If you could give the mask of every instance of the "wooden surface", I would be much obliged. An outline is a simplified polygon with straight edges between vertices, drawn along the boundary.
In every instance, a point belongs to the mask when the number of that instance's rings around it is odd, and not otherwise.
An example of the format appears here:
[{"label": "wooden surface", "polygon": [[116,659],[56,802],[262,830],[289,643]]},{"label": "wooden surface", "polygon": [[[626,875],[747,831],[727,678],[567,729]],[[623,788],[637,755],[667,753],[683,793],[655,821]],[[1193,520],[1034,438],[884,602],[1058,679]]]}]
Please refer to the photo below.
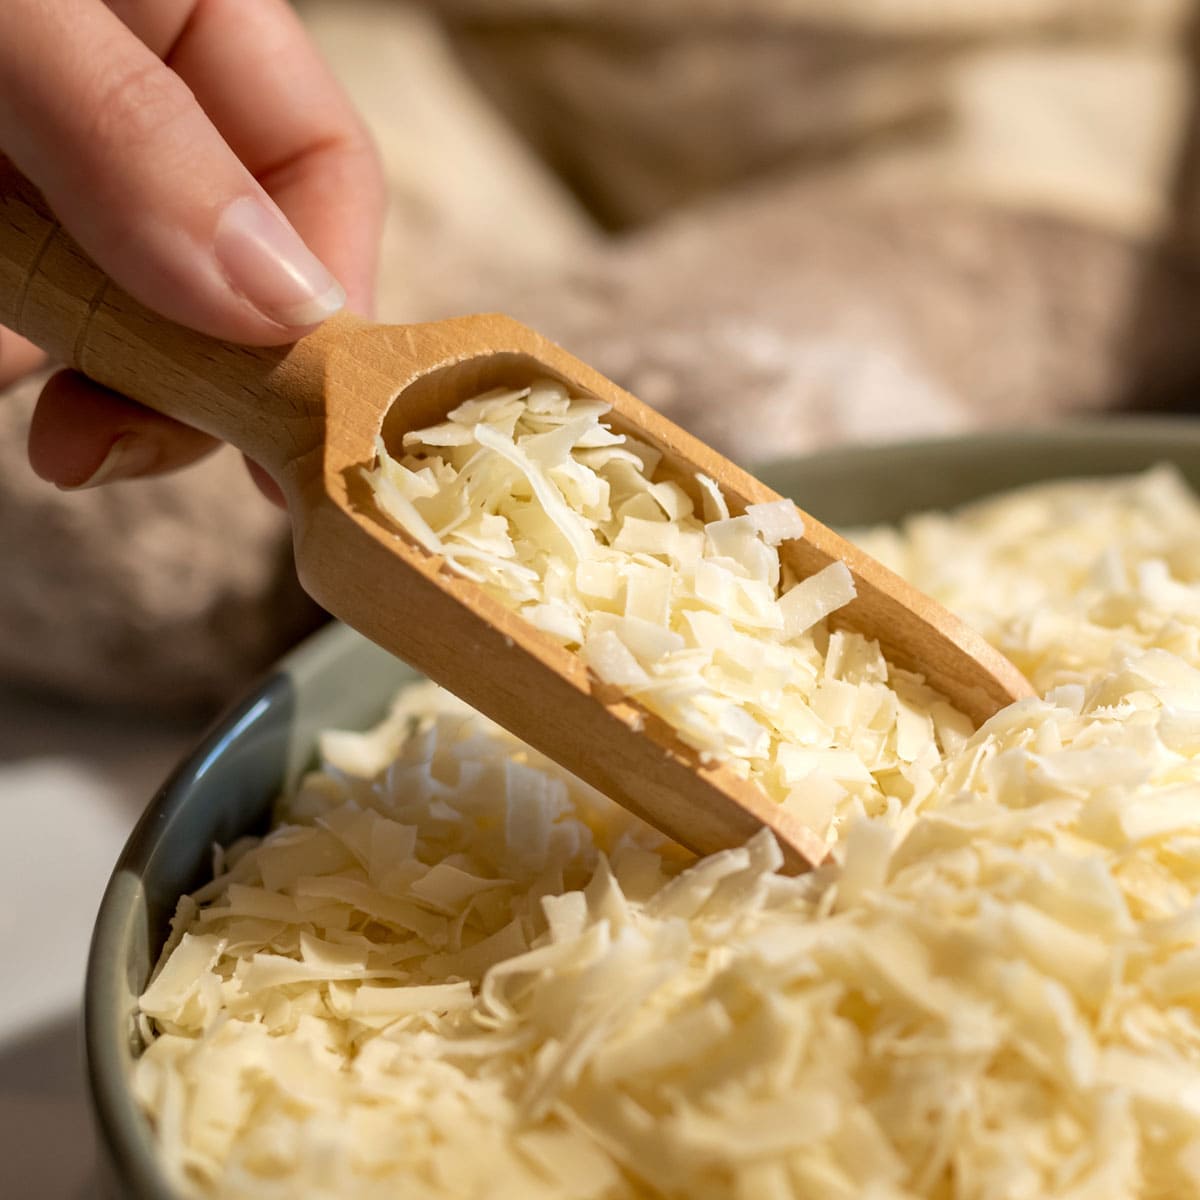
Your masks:
[{"label": "wooden surface", "polygon": [[[751,785],[720,765],[705,765],[662,722],[590,675],[583,663],[393,528],[376,510],[361,472],[374,461],[374,439],[381,430],[394,447],[404,431],[435,422],[452,406],[485,389],[548,375],[613,405],[613,427],[631,431],[664,452],[666,466],[684,482],[700,471],[720,483],[733,514],[777,495],[551,342],[506,316],[484,315],[414,326],[371,326],[350,317],[336,317],[292,347],[262,350],[232,346],[173,325],[149,312],[110,283],[55,224],[37,194],[17,177],[0,175],[0,320],[104,385],[234,444],[266,467],[289,498],[299,574],[306,589],[327,609],[685,845],[702,854],[740,843],[765,823],[777,833],[792,871],[821,861],[824,843]],[[781,547],[781,556],[803,577],[840,558],[851,569],[859,597],[837,615],[838,623],[877,638],[891,662],[920,674],[977,722],[1031,691],[1016,669],[949,613],[805,514],[806,536]]]}]

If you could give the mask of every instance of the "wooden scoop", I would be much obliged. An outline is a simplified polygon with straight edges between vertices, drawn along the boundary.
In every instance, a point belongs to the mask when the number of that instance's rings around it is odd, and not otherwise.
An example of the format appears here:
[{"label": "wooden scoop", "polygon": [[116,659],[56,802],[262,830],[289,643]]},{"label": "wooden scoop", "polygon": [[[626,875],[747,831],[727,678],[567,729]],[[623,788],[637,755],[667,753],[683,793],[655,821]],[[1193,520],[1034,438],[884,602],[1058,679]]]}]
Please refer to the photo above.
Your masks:
[{"label": "wooden scoop", "polygon": [[[506,316],[484,315],[410,326],[377,326],[346,316],[334,318],[293,346],[260,350],[223,343],[165,321],[122,293],[63,232],[36,191],[12,172],[0,177],[0,321],[99,383],[231,443],[263,466],[284,490],[293,524],[296,563],[305,589],[328,610],[664,832],[700,854],[739,844],[766,824],[776,833],[792,871],[822,861],[824,841],[723,765],[703,765],[666,724],[590,674],[582,662],[393,527],[377,509],[361,472],[374,463],[376,435],[398,449],[404,432],[439,422],[454,405],[481,392],[549,376],[612,405],[611,424],[657,447],[673,476],[694,492],[696,471],[715,479],[735,514],[776,494],[556,345]],[[806,514],[805,537],[781,546],[781,555],[802,578],[838,559],[848,564],[858,598],[835,616],[838,624],[877,639],[890,662],[919,674],[977,723],[1032,690],[1016,669],[959,620]]]}]

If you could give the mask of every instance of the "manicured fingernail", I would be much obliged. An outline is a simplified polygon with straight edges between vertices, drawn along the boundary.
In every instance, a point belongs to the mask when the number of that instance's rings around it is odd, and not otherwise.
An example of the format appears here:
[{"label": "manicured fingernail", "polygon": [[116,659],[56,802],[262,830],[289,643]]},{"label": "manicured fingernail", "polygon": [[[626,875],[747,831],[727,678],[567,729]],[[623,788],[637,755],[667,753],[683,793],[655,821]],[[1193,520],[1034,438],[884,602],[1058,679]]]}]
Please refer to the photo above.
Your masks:
[{"label": "manicured fingernail", "polygon": [[60,490],[73,491],[96,487],[108,482],[139,477],[150,471],[160,459],[161,451],[157,443],[151,439],[134,434],[126,434],[117,439],[97,468],[87,479],[75,484],[59,484]]},{"label": "manicured fingernail", "polygon": [[281,215],[255,197],[246,196],[231,202],[221,215],[215,235],[214,251],[220,267],[230,285],[265,316],[281,325],[296,328],[317,324],[343,307],[346,297],[342,287]]}]

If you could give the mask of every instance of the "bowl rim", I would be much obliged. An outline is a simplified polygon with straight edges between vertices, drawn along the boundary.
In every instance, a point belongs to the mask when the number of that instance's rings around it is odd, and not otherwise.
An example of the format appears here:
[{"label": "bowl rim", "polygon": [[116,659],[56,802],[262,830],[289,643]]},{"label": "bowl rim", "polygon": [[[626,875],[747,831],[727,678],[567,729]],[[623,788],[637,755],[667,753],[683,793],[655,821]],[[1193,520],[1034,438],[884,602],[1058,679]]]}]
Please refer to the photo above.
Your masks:
[{"label": "bowl rim", "polygon": [[[953,456],[1008,453],[1034,446],[1040,450],[1077,449],[1086,444],[1099,448],[1128,451],[1146,448],[1148,453],[1164,461],[1164,456],[1181,447],[1200,449],[1200,407],[1195,415],[1114,412],[1100,417],[1095,414],[1065,417],[1048,423],[951,432],[861,443],[848,442],[798,453],[764,457],[751,466],[752,472],[776,475],[809,462],[819,462],[823,468],[838,467],[843,463],[868,464],[929,454],[941,459]],[[1123,467],[1122,473],[1133,472],[1137,467]],[[1080,478],[1079,474],[1069,473],[1061,478]],[[1170,439],[1170,447],[1163,447],[1163,439]]]}]

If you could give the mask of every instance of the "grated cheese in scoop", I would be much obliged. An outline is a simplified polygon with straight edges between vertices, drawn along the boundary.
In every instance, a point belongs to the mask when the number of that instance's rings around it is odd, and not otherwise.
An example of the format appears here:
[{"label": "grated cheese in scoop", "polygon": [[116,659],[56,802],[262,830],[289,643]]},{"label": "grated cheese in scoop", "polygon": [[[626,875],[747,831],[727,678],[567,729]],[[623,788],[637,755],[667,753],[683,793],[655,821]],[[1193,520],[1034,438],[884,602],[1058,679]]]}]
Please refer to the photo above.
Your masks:
[{"label": "grated cheese in scoop", "polygon": [[[320,766],[281,806],[274,830],[219,854],[219,877],[180,904],[173,935],[140,1007],[147,1044],[134,1081],[180,1191],[224,1200],[515,1197],[551,1200],[862,1200],[1186,1200],[1200,1195],[1200,661],[1200,579],[1190,577],[1200,506],[1171,476],[1154,474],[1110,485],[1034,489],[884,540],[920,587],[945,570],[935,542],[969,544],[976,571],[955,584],[1051,682],[1045,697],[1011,706],[974,733],[944,733],[947,750],[919,809],[850,823],[840,844],[841,859],[800,880],[778,876],[779,852],[768,834],[698,862],[430,684],[407,691],[378,730],[326,736]],[[1046,573],[1040,537],[1059,538],[1076,584],[1062,587]],[[915,703],[903,711],[915,743],[949,718]],[[1060,623],[1061,639],[1034,645],[1035,618]],[[823,768],[830,790],[855,769],[837,760]],[[806,803],[837,804],[814,789]]]},{"label": "grated cheese in scoop", "polygon": [[[544,633],[581,655],[592,672],[668,722],[702,758],[726,760],[833,843],[846,823],[863,815],[893,819],[922,803],[941,755],[943,728],[906,715],[929,709],[938,699],[918,678],[888,667],[875,643],[853,633],[829,633],[824,620],[855,597],[852,576],[840,562],[798,582],[781,563],[777,546],[804,533],[799,511],[787,500],[750,506],[734,517],[715,482],[696,479],[701,514],[680,484],[662,474],[657,451],[606,426],[604,404],[572,397],[557,383],[543,381],[527,388],[494,391],[463,404],[438,427],[406,434],[400,461],[379,444],[377,467],[368,474],[380,510],[453,569],[478,582]],[[970,728],[946,713],[957,737]]]}]

